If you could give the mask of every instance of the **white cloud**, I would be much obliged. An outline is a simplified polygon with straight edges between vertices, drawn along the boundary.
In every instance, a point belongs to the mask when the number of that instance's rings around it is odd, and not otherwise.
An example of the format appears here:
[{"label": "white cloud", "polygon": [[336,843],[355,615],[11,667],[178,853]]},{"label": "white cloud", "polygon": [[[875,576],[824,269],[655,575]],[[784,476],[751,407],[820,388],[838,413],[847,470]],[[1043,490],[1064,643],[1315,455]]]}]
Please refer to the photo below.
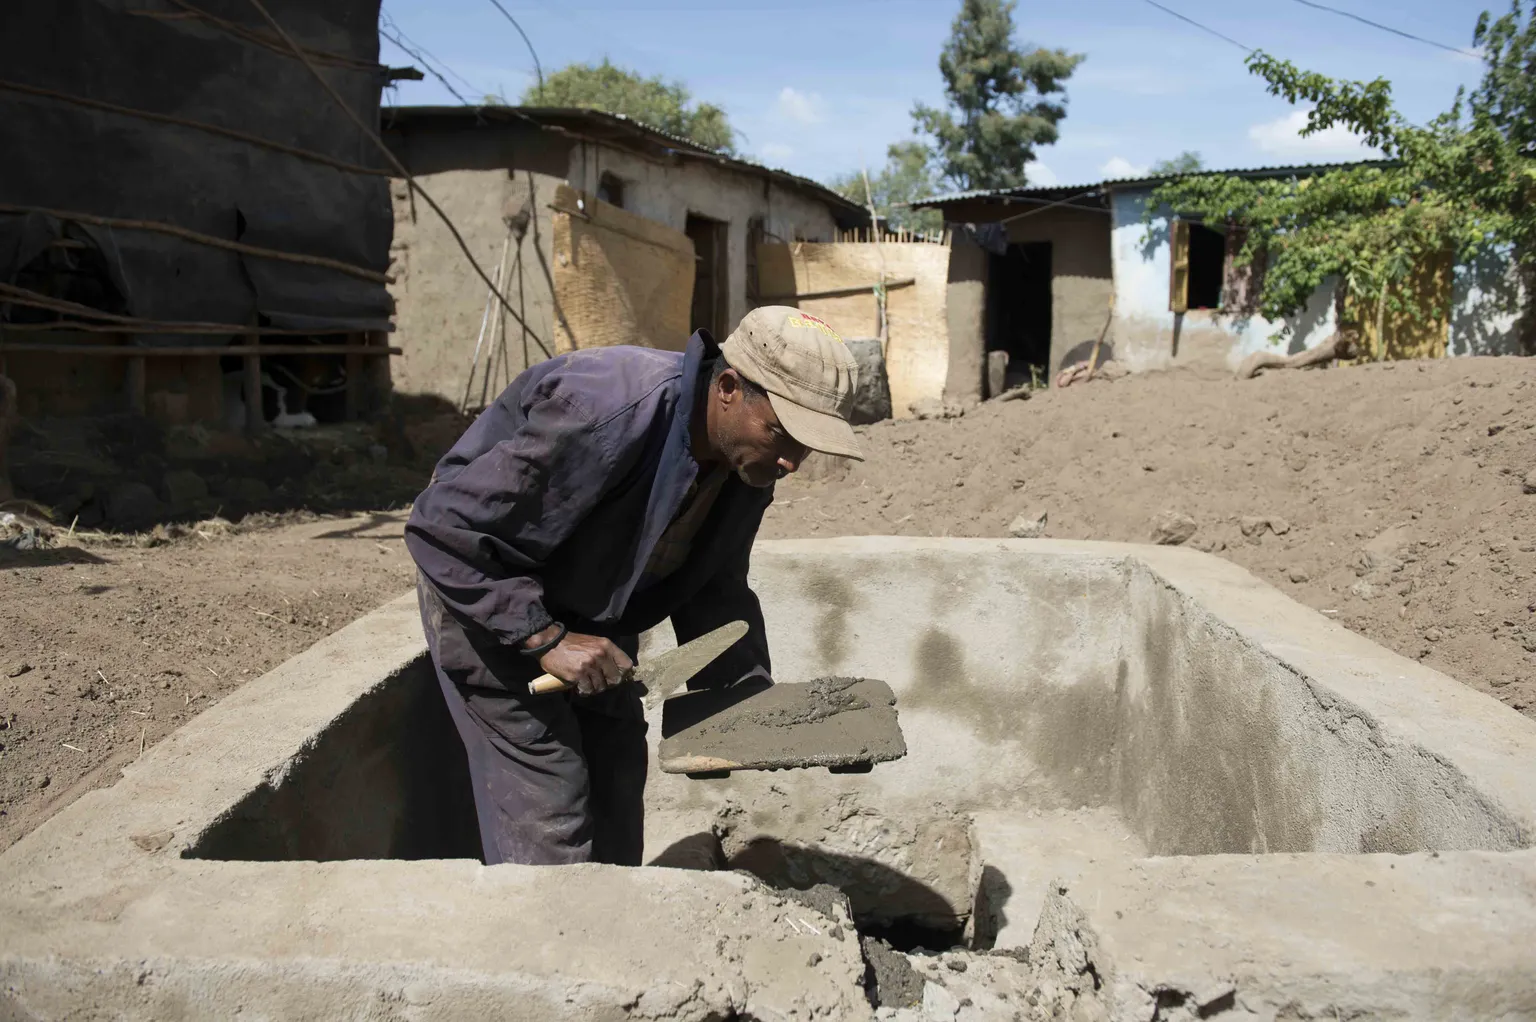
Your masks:
[{"label": "white cloud", "polygon": [[777,96],[776,111],[779,116],[791,122],[803,125],[811,125],[819,123],[822,119],[821,109],[822,105],[821,97],[814,93],[803,93],[789,86],[785,86]]},{"label": "white cloud", "polygon": [[1026,176],[1029,185],[1033,187],[1052,187],[1060,184],[1060,178],[1048,165],[1035,160],[1026,166]]},{"label": "white cloud", "polygon": [[795,151],[791,146],[778,143],[767,143],[762,148],[762,157],[775,160],[786,160],[793,156]]},{"label": "white cloud", "polygon": [[1143,178],[1149,171],[1149,166],[1135,164],[1118,155],[1111,158],[1099,168],[1099,174],[1106,180]]},{"label": "white cloud", "polygon": [[1307,124],[1310,109],[1298,109],[1278,119],[1249,127],[1249,138],[1261,152],[1289,159],[1307,159],[1314,160],[1367,158],[1378,155],[1376,151],[1365,145],[1358,136],[1341,126],[1334,126],[1306,137],[1301,136],[1300,132]]}]

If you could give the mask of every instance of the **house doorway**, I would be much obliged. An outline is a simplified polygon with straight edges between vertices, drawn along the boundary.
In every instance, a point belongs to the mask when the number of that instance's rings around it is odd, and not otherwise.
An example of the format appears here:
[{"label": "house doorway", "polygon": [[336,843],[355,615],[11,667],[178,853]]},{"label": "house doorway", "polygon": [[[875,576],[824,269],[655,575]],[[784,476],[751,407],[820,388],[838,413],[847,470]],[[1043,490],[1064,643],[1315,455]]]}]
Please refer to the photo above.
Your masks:
[{"label": "house doorway", "polygon": [[989,256],[989,271],[986,295],[986,351],[1006,351],[1009,357],[1005,384],[1009,388],[1030,382],[1033,375],[1048,379],[1052,325],[1052,247],[1051,242],[1010,243],[1005,254]]},{"label": "house doorway", "polygon": [[724,340],[727,298],[726,223],[691,213],[686,217],[685,232],[693,243],[695,255],[695,273],[690,318],[690,331],[707,330],[718,340]]}]

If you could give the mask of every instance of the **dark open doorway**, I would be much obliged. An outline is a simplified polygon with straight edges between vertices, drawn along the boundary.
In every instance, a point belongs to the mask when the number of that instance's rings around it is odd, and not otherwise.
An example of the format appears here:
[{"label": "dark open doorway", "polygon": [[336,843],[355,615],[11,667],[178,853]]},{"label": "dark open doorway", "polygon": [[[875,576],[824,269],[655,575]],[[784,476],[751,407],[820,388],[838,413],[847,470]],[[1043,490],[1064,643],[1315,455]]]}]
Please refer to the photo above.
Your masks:
[{"label": "dark open doorway", "polygon": [[1052,323],[1052,245],[1048,241],[1008,245],[1006,255],[990,255],[986,305],[986,351],[1006,351],[1008,355],[1007,386],[1012,387],[1031,381],[1031,365],[1042,379],[1048,377]]},{"label": "dark open doorway", "polygon": [[1196,222],[1189,225],[1189,269],[1187,306],[1191,309],[1219,309],[1221,304],[1225,250],[1225,236],[1221,233]]},{"label": "dark open doorway", "polygon": [[726,223],[690,213],[686,219],[685,232],[693,243],[695,252],[695,274],[690,317],[690,331],[707,330],[718,340],[723,340],[726,309],[726,286],[727,275],[726,252]]}]

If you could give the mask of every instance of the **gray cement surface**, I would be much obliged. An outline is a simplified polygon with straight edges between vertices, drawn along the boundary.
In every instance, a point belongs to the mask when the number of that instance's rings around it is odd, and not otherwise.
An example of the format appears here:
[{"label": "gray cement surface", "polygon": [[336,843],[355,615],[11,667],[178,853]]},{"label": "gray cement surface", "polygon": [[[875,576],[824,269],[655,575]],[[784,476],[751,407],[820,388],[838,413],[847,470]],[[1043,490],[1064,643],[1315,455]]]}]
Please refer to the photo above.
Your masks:
[{"label": "gray cement surface", "polygon": [[[86,796],[0,855],[0,1017],[550,1019],[871,1018],[858,935],[847,924],[728,867],[765,852],[809,885],[841,876],[854,913],[965,923],[976,944],[1029,945],[1028,961],[960,951],[921,961],[923,1018],[1536,1018],[1536,724],[1449,679],[1345,631],[1221,560],[1192,552],[1102,543],[864,539],[760,543],[752,561],[780,680],[879,676],[898,699],[909,755],[863,776],[792,770],[701,782],[655,772],[648,794],[652,854],[683,868],[480,866],[450,841],[424,845],[412,837],[463,822],[448,749],[430,714],[414,597],[402,597],[237,691],[145,754],[115,787]],[[670,644],[651,634],[642,655]]]}]

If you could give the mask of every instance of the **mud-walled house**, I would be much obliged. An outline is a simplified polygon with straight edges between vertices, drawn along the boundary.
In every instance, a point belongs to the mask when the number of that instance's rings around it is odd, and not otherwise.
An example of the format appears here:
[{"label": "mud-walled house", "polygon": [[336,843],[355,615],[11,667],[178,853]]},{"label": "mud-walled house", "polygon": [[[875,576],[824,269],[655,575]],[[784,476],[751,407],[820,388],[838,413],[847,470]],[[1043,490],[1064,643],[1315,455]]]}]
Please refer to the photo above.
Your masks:
[{"label": "mud-walled house", "polygon": [[[1163,208],[1147,211],[1154,191],[1167,176],[1076,185],[976,191],[939,196],[916,205],[942,210],[952,237],[947,298],[948,394],[958,398],[989,396],[988,365],[1006,353],[1006,386],[1050,379],[1065,367],[1090,358],[1097,344],[1100,361],[1115,360],[1131,371],[1188,364],[1231,369],[1254,350],[1299,351],[1325,340],[1340,326],[1360,319],[1335,280],[1324,282],[1301,313],[1280,323],[1259,315],[1263,260],[1243,265],[1237,257],[1245,239],[1239,231]],[[1381,348],[1391,358],[1518,352],[1510,290],[1515,283],[1507,253],[1491,252],[1466,264],[1426,267],[1418,286],[1450,288],[1452,313],[1444,323],[1389,322]],[[1259,179],[1301,178],[1335,168],[1330,164],[1209,172]]]},{"label": "mud-walled house", "polygon": [[53,0],[0,5],[0,34],[8,50],[0,78],[0,371],[14,382],[18,414],[29,420],[135,412],[166,425],[248,426],[356,418],[377,407],[387,394],[391,299],[386,287],[391,221],[386,165],[380,146],[361,125],[376,125],[381,91],[393,73],[378,63],[377,0],[264,0],[265,11],[235,0]]},{"label": "mud-walled house", "polygon": [[406,168],[443,209],[498,288],[504,302],[475,274],[444,222],[411,196],[403,180],[394,181],[393,291],[397,306],[395,342],[404,354],[392,363],[396,391],[434,397],[457,408],[480,408],[524,368],[566,350],[629,343],[680,350],[693,330],[704,327],[722,340],[752,306],[797,303],[794,278],[760,262],[782,260],[795,245],[835,242],[839,233],[869,222],[863,208],[814,181],[722,154],[627,118],[593,110],[489,106],[387,108],[382,115],[383,135]]}]

